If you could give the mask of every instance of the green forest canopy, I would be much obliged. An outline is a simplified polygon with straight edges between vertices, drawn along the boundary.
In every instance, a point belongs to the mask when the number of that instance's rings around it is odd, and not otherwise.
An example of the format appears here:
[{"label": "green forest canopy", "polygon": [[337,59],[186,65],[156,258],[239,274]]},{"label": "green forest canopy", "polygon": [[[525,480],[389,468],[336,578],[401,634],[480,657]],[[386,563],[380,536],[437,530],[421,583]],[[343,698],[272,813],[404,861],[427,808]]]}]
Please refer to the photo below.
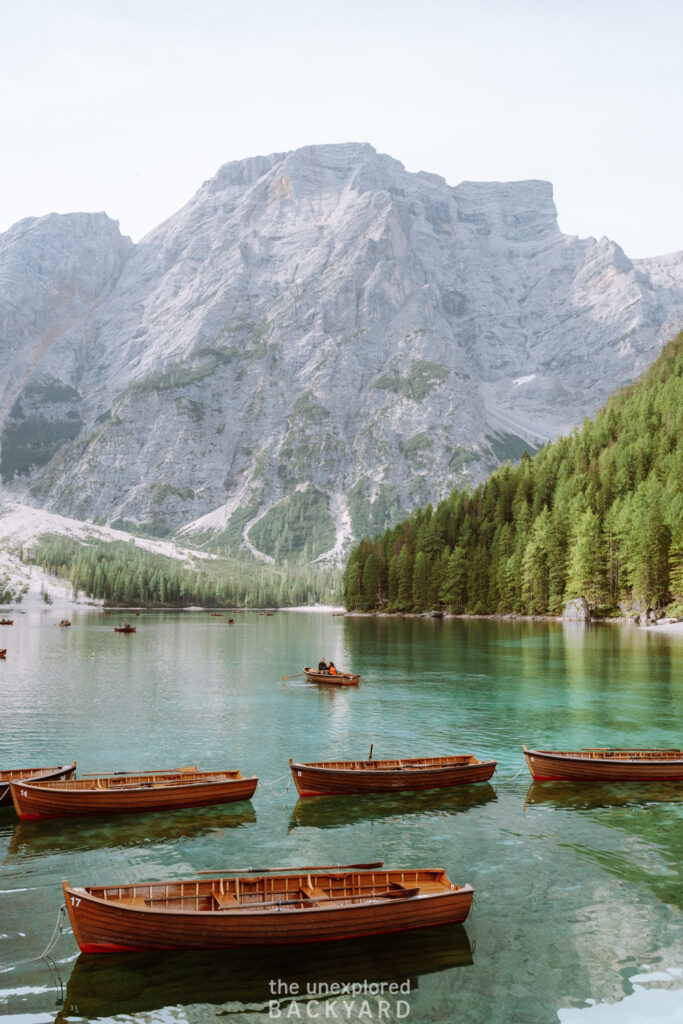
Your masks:
[{"label": "green forest canopy", "polygon": [[197,557],[192,565],[183,564],[176,559],[153,553],[137,545],[133,539],[127,542],[108,542],[94,541],[84,544],[63,536],[43,535],[24,558],[41,566],[48,572],[70,581],[76,597],[80,592],[91,598],[104,600],[107,604],[125,607],[179,607],[191,605],[206,607],[275,607],[339,602],[339,570],[296,564],[273,567],[249,557],[229,559],[215,557],[204,559]]},{"label": "green forest canopy", "polygon": [[583,597],[592,609],[615,610],[621,602],[661,608],[670,603],[672,611],[683,615],[683,332],[679,332],[640,380],[613,395],[593,420],[585,419],[581,428],[548,444],[532,458],[526,454],[518,465],[503,464],[477,489],[455,490],[435,510],[428,506],[373,539],[365,538],[351,553],[344,575],[344,598],[347,609],[421,612],[436,609],[475,614],[560,614],[567,599]]}]

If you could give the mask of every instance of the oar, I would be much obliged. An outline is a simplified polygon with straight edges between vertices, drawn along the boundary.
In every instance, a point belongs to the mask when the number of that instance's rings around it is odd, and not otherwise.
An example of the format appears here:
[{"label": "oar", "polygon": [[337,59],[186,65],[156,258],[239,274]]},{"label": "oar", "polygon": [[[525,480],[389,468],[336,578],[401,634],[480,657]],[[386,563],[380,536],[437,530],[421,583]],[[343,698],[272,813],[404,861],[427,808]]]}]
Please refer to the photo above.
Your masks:
[{"label": "oar", "polygon": [[305,674],[303,671],[293,675],[282,677],[280,678],[283,680],[287,680],[298,677],[299,676]]},{"label": "oar", "polygon": [[317,866],[293,866],[262,868],[256,868],[252,867],[233,869],[200,870],[197,874],[235,874],[250,873],[259,874],[289,872],[295,873],[317,871],[330,871],[340,869],[377,869],[382,868],[384,861],[367,863],[351,864],[340,864]]},{"label": "oar", "polygon": [[94,777],[113,776],[136,775],[145,775],[166,774],[186,772],[199,772],[198,766],[185,766],[171,769],[148,769],[135,771],[133,770],[122,770],[118,771],[102,770],[98,772],[88,773],[81,773],[81,778]]},{"label": "oar", "polygon": [[386,890],[386,891],[353,896],[340,894],[336,896],[316,897],[304,897],[243,904],[239,904],[235,907],[228,905],[220,909],[228,911],[260,909],[261,907],[295,905],[300,903],[311,902],[317,903],[330,902],[367,901],[380,899],[387,900],[411,899],[419,895],[420,887],[396,891]]}]

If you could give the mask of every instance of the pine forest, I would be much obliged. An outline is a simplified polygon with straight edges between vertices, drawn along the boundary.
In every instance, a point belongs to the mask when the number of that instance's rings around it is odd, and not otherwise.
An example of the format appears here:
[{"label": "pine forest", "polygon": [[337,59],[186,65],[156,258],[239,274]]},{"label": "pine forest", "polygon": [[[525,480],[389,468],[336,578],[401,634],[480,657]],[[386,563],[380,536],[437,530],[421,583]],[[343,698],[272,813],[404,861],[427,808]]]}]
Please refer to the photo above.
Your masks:
[{"label": "pine forest", "polygon": [[570,599],[583,598],[594,614],[612,615],[624,610],[669,609],[670,614],[683,614],[683,335],[680,331],[640,380],[610,397],[605,407],[571,434],[548,444],[532,457],[525,453],[519,465],[503,464],[477,489],[455,490],[434,509],[429,505],[373,539],[365,538],[352,551],[344,574],[344,600],[347,609],[418,613],[439,610],[457,614],[492,614],[559,615]]}]

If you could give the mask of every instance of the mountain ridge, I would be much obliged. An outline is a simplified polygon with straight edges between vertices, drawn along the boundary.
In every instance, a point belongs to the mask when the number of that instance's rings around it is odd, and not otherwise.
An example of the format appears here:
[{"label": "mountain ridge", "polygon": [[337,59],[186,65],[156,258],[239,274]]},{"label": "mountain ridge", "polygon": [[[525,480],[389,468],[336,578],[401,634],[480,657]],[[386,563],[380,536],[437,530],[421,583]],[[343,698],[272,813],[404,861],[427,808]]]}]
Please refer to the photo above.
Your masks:
[{"label": "mountain ridge", "polygon": [[309,545],[308,558],[341,553],[352,538],[383,527],[425,501],[437,501],[457,483],[478,482],[500,461],[534,449],[595,411],[613,388],[636,378],[683,321],[683,253],[631,261],[616,243],[561,234],[549,182],[448,184],[436,174],[407,172],[399,162],[363,143],[303,148],[224,164],[183,207],[134,246],[104,214],[51,215],[20,222],[0,237],[0,355],[10,371],[1,395],[1,477],[11,492],[51,511],[153,533],[182,532],[235,547],[259,534],[272,538],[274,522],[300,537],[299,518],[321,542]]}]

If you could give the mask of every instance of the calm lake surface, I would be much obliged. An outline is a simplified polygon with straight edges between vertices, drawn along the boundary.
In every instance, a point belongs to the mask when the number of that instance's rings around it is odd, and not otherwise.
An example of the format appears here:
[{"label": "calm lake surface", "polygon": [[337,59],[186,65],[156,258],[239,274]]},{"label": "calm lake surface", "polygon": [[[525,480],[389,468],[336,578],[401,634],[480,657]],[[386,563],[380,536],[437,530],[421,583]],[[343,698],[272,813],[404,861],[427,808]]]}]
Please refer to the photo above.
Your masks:
[{"label": "calm lake surface", "polygon": [[[465,925],[358,943],[262,953],[80,955],[68,924],[52,957],[0,973],[0,1012],[23,1022],[98,1020],[205,1022],[233,1015],[246,1024],[271,1020],[271,981],[298,985],[304,999],[280,1003],[281,1020],[452,1022],[464,1024],[607,1024],[683,1020],[683,795],[678,784],[632,786],[533,784],[522,760],[522,747],[681,746],[683,714],[683,638],[623,627],[451,620],[343,618],[324,613],[234,614],[235,624],[203,612],[141,614],[132,637],[112,632],[120,617],[74,611],[71,629],[57,628],[57,613],[17,614],[0,635],[8,659],[0,664],[0,767],[78,762],[78,773],[196,766],[238,768],[262,781],[252,802],[160,814],[18,823],[12,808],[0,810],[0,962],[6,966],[40,954],[50,939],[62,900],[61,883],[94,884],[191,877],[203,869],[384,860],[388,866],[444,866],[453,881],[474,885],[476,903]],[[499,761],[490,784],[417,794],[297,800],[287,761],[367,756],[371,742],[376,757],[469,752]],[[358,689],[321,687],[282,678],[323,656],[363,675]],[[315,1003],[322,983],[399,983],[402,993],[368,993]]]}]

